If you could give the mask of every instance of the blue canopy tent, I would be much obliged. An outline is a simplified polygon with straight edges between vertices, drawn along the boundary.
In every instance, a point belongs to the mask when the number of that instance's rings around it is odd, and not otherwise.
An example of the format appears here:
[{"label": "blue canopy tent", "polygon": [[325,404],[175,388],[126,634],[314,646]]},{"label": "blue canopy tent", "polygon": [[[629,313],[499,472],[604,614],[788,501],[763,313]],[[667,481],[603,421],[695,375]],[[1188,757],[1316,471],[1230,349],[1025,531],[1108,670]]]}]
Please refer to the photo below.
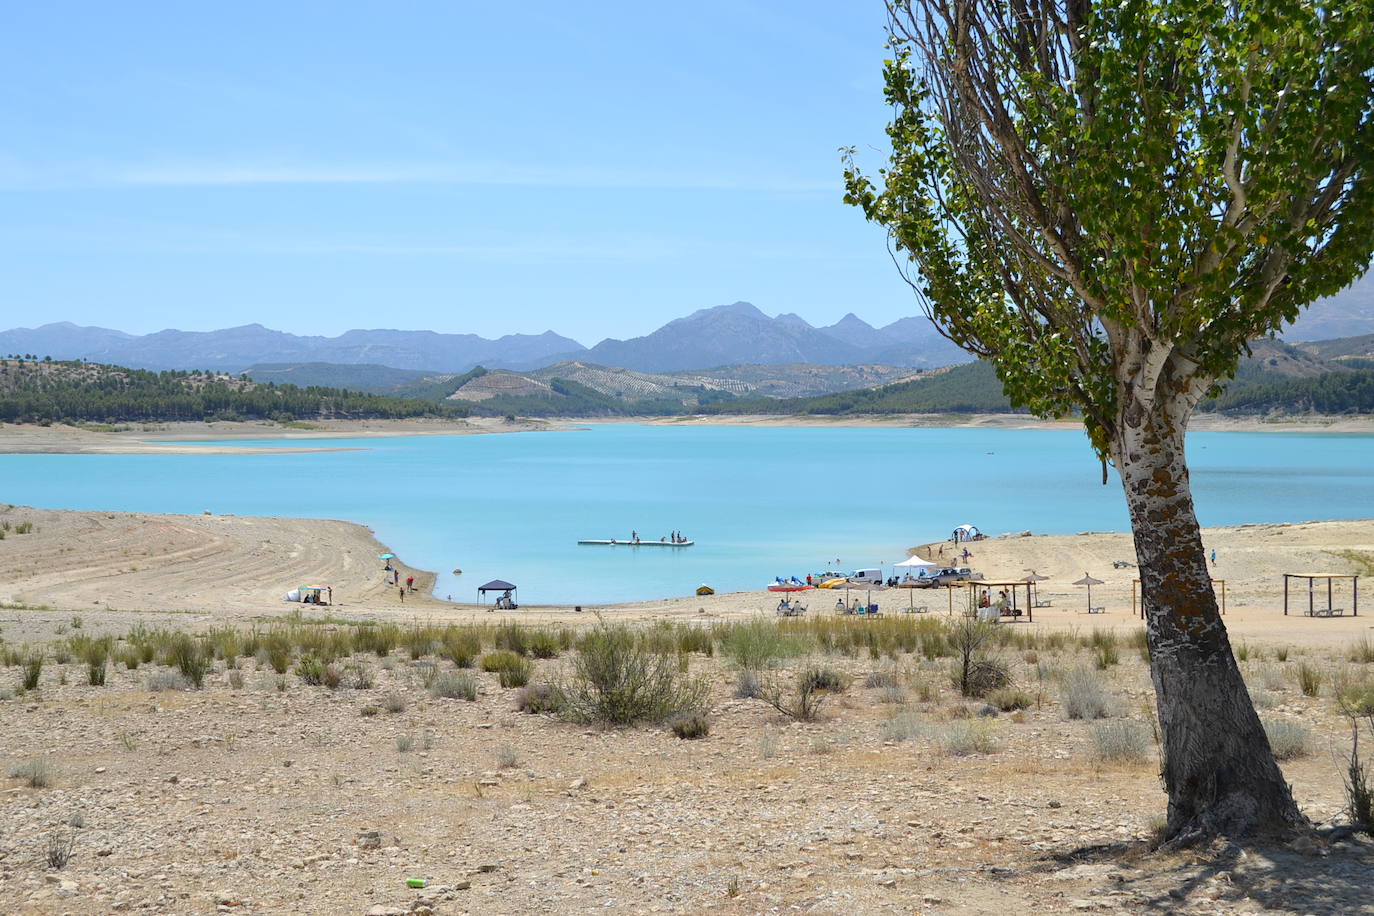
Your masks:
[{"label": "blue canopy tent", "polygon": [[516,590],[518,586],[500,579],[493,580],[483,585],[478,587],[479,597],[479,603],[483,603],[486,593],[490,591],[498,591],[503,593],[501,597],[511,599],[511,608],[515,607],[513,599],[513,594]]}]

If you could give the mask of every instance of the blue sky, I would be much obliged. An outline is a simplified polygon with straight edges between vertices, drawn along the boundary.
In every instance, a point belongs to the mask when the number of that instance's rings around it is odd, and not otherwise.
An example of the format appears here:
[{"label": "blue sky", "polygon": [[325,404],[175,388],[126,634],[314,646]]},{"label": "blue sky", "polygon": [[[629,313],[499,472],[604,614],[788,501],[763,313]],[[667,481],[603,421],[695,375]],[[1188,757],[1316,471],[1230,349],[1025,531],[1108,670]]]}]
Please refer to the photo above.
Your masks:
[{"label": "blue sky", "polygon": [[169,327],[198,330],[255,322],[293,332],[334,334],[352,327],[396,327],[485,334],[555,330],[583,341],[639,335],[697,308],[744,299],[772,314],[793,310],[814,323],[831,323],[850,310],[878,325],[919,311],[886,255],[881,232],[840,202],[840,145],[881,146],[887,113],[880,92],[884,14],[881,2],[622,2],[81,3],[9,4],[0,50],[0,327],[68,320],[143,332]]}]

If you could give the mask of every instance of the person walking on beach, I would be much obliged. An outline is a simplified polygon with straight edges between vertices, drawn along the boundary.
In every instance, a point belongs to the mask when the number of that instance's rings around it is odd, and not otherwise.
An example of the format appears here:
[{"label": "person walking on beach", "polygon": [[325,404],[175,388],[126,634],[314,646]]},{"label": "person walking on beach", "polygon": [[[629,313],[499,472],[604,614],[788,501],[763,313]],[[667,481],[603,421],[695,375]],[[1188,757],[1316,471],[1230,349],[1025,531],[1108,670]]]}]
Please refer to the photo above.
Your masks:
[{"label": "person walking on beach", "polygon": [[1212,549],[1210,557],[1211,559],[1211,564],[1215,567],[1217,560],[1217,554],[1215,549]]},{"label": "person walking on beach", "polygon": [[405,596],[405,590],[403,587],[398,589],[400,600],[404,604]]},{"label": "person walking on beach", "polygon": [[406,587],[409,592],[414,590],[413,582],[414,584],[414,576],[408,576],[406,582]]}]

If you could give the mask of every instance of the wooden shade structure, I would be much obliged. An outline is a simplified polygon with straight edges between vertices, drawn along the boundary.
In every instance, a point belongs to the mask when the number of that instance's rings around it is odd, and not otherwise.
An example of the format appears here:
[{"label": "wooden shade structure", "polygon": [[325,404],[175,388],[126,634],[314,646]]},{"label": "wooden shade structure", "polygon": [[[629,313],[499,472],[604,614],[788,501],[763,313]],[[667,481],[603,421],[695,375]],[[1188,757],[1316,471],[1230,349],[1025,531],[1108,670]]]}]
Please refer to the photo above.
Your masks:
[{"label": "wooden shade structure", "polygon": [[[1350,579],[1352,583],[1352,616],[1358,616],[1358,574],[1347,574],[1312,572],[1284,573],[1284,616],[1289,615],[1289,578],[1305,579],[1308,581],[1309,607],[1304,616],[1333,616],[1333,581],[1337,579]],[[1327,584],[1327,602],[1324,614],[1314,606],[1314,584],[1317,579],[1325,580]]]},{"label": "wooden shade structure", "polygon": [[[1018,588],[1025,589],[1026,598],[1025,609],[1027,622],[1033,622],[1033,602],[1031,596],[1033,583],[1023,580],[972,580],[961,584],[970,588],[976,612],[978,589],[1008,589],[1012,600],[1011,609],[1017,610],[1016,597]],[[1019,615],[1011,614],[1010,616],[1014,621]]]},{"label": "wooden shade structure", "polygon": [[[1137,578],[1133,579],[1132,594],[1132,607],[1133,615],[1137,615],[1144,620],[1144,608],[1142,599],[1137,612],[1137,591],[1141,585],[1141,580]],[[1227,609],[1226,584],[1226,579],[1218,579],[1212,578],[1213,586],[1221,584],[1220,601],[1220,613],[1225,616]]]}]

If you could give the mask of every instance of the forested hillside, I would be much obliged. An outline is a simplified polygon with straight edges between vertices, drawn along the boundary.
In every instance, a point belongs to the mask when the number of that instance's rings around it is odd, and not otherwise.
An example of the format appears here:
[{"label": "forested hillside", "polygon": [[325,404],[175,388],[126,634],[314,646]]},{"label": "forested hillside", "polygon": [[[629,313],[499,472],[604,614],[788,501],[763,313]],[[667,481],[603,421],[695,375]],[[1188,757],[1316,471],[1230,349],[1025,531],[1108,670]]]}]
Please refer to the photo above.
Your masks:
[{"label": "forested hillside", "polygon": [[222,420],[245,419],[302,420],[329,418],[401,418],[423,416],[463,417],[471,414],[463,405],[442,405],[429,401],[378,396],[328,387],[258,384],[246,378],[206,372],[136,370],[91,363],[9,358],[0,361],[0,422],[46,423],[87,421],[108,422],[155,420]]}]

